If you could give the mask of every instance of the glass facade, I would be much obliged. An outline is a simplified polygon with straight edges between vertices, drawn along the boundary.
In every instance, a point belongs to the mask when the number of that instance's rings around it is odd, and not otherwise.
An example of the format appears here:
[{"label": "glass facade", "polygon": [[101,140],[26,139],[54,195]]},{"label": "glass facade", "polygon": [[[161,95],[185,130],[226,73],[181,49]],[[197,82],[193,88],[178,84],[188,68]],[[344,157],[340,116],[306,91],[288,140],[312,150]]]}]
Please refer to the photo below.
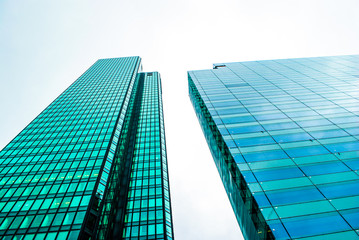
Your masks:
[{"label": "glass facade", "polygon": [[173,239],[163,116],[160,78],[158,73],[141,73],[141,60],[138,56],[125,58],[100,59],[55,100],[0,152],[0,235],[2,239],[102,239],[106,238],[131,239]]},{"label": "glass facade", "polygon": [[359,71],[359,55],[273,60],[215,64],[212,70],[189,71],[188,76],[190,97],[202,127],[239,224],[246,239],[301,239],[306,240],[329,239],[359,239]]}]

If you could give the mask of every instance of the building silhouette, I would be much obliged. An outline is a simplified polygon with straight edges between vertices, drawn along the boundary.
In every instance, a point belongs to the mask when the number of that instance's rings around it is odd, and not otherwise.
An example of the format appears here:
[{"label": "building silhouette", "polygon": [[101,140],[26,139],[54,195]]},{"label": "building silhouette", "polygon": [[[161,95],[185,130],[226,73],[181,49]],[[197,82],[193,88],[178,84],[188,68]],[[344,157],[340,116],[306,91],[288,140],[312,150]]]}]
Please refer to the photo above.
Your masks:
[{"label": "building silhouette", "polygon": [[137,57],[123,57],[125,58],[100,59],[94,64],[14,138],[0,153],[0,235],[2,239],[162,239],[173,239],[170,201],[162,104],[161,81],[158,72],[141,73],[141,59]]},{"label": "building silhouette", "polygon": [[201,125],[237,219],[245,239],[358,239],[359,217],[359,55],[258,61],[215,64],[212,70],[189,71],[188,76],[190,97]]}]

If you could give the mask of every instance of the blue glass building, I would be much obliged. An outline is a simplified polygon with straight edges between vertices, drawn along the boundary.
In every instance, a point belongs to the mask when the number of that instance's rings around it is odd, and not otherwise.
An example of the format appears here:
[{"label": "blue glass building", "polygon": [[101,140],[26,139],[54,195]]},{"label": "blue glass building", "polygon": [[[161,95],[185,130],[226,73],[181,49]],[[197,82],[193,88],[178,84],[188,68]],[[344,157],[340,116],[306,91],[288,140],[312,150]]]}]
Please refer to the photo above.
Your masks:
[{"label": "blue glass building", "polygon": [[141,59],[137,56],[124,58],[100,59],[92,66],[42,112],[0,152],[0,239],[173,239],[164,127],[162,105],[161,81],[158,72],[141,73]]},{"label": "blue glass building", "polygon": [[215,64],[212,70],[189,71],[188,76],[190,97],[206,138],[239,224],[246,239],[301,239],[306,240],[329,239],[359,239],[359,75],[359,55],[345,56],[290,59]]}]

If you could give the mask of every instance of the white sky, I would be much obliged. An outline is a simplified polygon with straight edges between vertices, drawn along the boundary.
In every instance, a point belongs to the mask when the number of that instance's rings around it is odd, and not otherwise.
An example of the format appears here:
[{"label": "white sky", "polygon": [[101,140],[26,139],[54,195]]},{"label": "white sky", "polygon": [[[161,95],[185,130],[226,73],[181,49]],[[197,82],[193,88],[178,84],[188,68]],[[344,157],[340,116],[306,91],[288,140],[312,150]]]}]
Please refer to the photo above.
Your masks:
[{"label": "white sky", "polygon": [[241,239],[241,234],[188,96],[187,79],[187,70],[208,69],[216,62],[231,62],[249,60],[353,54],[359,54],[359,0],[250,0],[182,0],[178,1],[162,0],[128,0],[104,1],[79,0],[75,1],[1,0],[0,5],[0,149],[4,146],[93,63],[100,58],[131,56],[137,55],[142,58],[144,71],[160,71],[162,79],[165,120],[175,239]]}]

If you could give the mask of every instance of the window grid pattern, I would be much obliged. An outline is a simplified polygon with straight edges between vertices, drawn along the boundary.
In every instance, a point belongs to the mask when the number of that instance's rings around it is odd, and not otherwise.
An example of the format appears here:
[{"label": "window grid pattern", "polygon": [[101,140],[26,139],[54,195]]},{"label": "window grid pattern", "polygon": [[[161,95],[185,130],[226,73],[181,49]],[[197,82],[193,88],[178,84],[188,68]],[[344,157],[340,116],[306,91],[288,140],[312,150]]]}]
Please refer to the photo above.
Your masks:
[{"label": "window grid pattern", "polygon": [[123,233],[123,239],[173,239],[170,199],[169,191],[165,139],[161,92],[161,84],[158,72],[141,74],[145,74],[142,97],[137,130],[129,188],[125,219],[125,225]]},{"label": "window grid pattern", "polygon": [[359,204],[359,126],[359,56],[345,56],[276,60],[220,64],[212,70],[190,71],[189,76],[210,114],[210,118],[214,122],[250,192],[276,239],[358,239]]},{"label": "window grid pattern", "polygon": [[131,57],[115,59],[100,59],[53,102],[0,152],[0,235],[5,239],[51,239],[60,238],[77,239],[90,201],[94,194],[96,185],[106,185],[106,176],[110,162],[104,161],[109,149],[115,127],[120,114],[125,110],[129,87],[134,80],[140,61],[139,57]]},{"label": "window grid pattern", "polygon": [[131,139],[134,134],[134,128],[137,127],[137,112],[138,107],[141,103],[141,90],[142,82],[140,78],[140,74],[137,74],[132,95],[130,99],[128,109],[125,116],[122,130],[117,145],[112,168],[110,171],[109,182],[106,188],[102,203],[99,207],[101,214],[98,224],[98,228],[97,239],[106,239],[115,238],[122,233],[116,233],[117,229],[121,229],[121,225],[114,219],[121,219],[121,217],[118,213],[118,208],[123,209],[123,204],[126,200],[123,196],[126,191],[128,184],[126,180],[128,179],[127,175],[132,162],[131,158],[133,149],[131,143]]}]

